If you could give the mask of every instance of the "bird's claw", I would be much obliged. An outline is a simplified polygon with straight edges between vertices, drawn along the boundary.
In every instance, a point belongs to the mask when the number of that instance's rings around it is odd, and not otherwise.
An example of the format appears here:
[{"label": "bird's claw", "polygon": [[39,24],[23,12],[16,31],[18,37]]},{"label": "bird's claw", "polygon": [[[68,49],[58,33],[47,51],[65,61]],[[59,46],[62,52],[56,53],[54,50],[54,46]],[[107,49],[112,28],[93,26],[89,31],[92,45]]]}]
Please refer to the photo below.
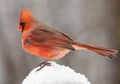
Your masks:
[{"label": "bird's claw", "polygon": [[47,62],[49,61],[45,61],[36,66],[38,67],[39,65],[40,68],[36,70],[38,71],[45,67],[46,66],[51,66],[51,63]]}]

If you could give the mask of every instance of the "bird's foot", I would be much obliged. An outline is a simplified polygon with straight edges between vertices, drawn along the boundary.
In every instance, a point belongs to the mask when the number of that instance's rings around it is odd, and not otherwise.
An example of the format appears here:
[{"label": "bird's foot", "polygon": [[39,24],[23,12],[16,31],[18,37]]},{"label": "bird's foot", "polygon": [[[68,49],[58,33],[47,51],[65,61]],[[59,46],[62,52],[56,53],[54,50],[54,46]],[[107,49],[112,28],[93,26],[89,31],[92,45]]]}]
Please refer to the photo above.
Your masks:
[{"label": "bird's foot", "polygon": [[38,67],[39,65],[40,68],[36,70],[38,71],[45,67],[46,66],[51,66],[51,63],[47,62],[49,61],[45,61],[36,66]]}]

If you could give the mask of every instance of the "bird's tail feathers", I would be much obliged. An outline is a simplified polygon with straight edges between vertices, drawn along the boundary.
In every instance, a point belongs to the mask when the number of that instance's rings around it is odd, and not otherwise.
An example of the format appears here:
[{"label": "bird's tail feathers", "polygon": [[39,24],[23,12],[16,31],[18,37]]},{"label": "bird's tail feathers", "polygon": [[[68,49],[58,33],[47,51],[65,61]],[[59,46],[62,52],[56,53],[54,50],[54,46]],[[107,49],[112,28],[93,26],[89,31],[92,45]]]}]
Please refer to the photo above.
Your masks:
[{"label": "bird's tail feathers", "polygon": [[103,56],[106,57],[112,58],[113,57],[117,54],[118,51],[114,49],[111,49],[102,47],[96,46],[85,44],[81,44],[77,42],[73,42],[72,44],[73,48],[77,49],[75,50],[80,50],[81,49],[91,51]]}]

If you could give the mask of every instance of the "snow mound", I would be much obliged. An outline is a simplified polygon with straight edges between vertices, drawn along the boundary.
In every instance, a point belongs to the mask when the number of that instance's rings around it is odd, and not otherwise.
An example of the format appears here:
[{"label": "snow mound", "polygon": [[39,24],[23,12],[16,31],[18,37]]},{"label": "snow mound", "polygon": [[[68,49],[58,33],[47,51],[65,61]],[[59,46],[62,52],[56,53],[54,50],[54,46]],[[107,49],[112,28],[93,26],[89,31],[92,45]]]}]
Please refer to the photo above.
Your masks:
[{"label": "snow mound", "polygon": [[83,74],[77,73],[72,69],[69,68],[69,67],[61,65],[59,65],[54,62],[50,62],[52,66],[45,66],[45,67],[38,71],[36,70],[40,68],[38,67],[32,70],[28,76],[24,79],[22,84],[91,84]]}]

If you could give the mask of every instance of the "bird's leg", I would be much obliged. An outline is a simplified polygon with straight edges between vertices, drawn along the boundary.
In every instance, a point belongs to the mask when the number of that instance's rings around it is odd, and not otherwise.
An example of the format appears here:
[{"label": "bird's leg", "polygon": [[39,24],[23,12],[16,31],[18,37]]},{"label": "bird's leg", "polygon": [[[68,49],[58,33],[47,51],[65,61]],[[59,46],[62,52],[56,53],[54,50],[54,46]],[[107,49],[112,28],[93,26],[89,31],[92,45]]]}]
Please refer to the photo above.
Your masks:
[{"label": "bird's leg", "polygon": [[49,61],[47,60],[37,65],[36,67],[40,66],[41,68],[42,65],[47,63]]},{"label": "bird's leg", "polygon": [[50,60],[47,60],[43,62],[38,65],[37,66],[37,67],[40,66],[40,68],[36,70],[38,71],[45,67],[46,66],[51,66],[51,65],[48,61]]},{"label": "bird's leg", "polygon": [[52,60],[53,57],[57,55],[56,54],[54,55],[50,57],[48,57],[50,58],[45,61],[39,64],[37,67],[39,66],[40,68],[36,70],[38,71],[45,67],[46,66],[51,66],[51,63],[47,62],[51,60]]}]

